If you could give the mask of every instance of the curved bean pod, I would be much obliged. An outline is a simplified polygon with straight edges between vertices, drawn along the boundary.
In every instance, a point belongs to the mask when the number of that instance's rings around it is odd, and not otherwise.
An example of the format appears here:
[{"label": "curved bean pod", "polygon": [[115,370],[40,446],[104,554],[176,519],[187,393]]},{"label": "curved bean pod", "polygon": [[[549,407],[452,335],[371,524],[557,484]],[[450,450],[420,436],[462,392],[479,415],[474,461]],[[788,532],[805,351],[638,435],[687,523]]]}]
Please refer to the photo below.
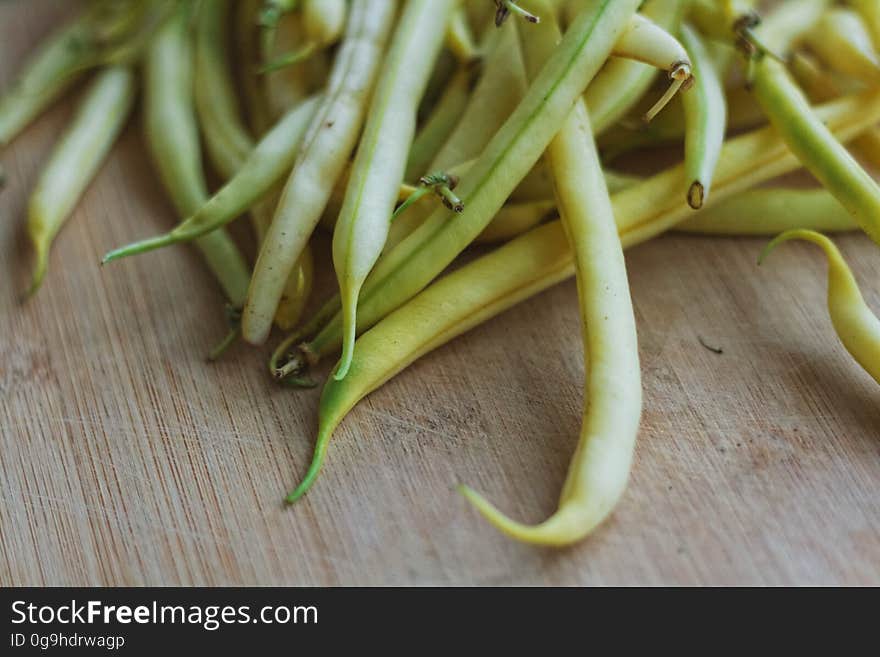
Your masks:
[{"label": "curved bean pod", "polygon": [[711,190],[711,186],[727,127],[727,106],[722,82],[713,64],[700,35],[686,23],[682,26],[681,37],[692,60],[695,83],[682,96],[685,118],[685,166],[688,183],[687,199],[690,206],[696,210],[702,207]]},{"label": "curved bean pod", "polygon": [[327,92],[306,135],[292,173],[282,194],[273,222],[260,250],[247,296],[242,322],[242,333],[245,340],[260,345],[267,337],[287,279],[313,231],[328,200],[334,184],[343,171],[349,154],[353,150],[364,119],[368,98],[378,71],[382,53],[399,4],[391,0],[354,0],[343,45],[337,55]]},{"label": "curved bean pod", "polygon": [[616,43],[612,52],[613,56],[628,59],[652,66],[668,73],[672,73],[677,67],[684,63],[689,64],[689,56],[687,50],[671,33],[640,13],[633,16],[627,29]]},{"label": "curved bean pod", "polygon": [[135,75],[131,68],[119,66],[102,70],[90,85],[75,116],[53,151],[30,198],[27,229],[35,252],[35,265],[28,297],[38,289],[46,272],[49,250],[54,239],[119,136],[132,109],[136,92]]},{"label": "curved bean pod", "polygon": [[759,265],[763,262],[772,250],[782,243],[794,239],[806,240],[818,245],[824,252],[828,262],[828,281],[827,302],[829,314],[835,330],[841,342],[850,354],[874,380],[880,383],[880,321],[866,304],[851,270],[833,242],[822,234],[808,230],[792,230],[784,233],[769,243],[759,258]]},{"label": "curved bean pod", "polygon": [[[606,519],[616,505],[626,487],[641,415],[641,383],[636,329],[622,247],[617,233],[613,211],[584,102],[580,100],[549,147],[548,158],[555,179],[560,215],[574,253],[587,375],[581,435],[561,495],[558,509],[546,520],[535,526],[528,526],[507,518],[473,489],[463,486],[459,489],[484,517],[499,530],[518,540],[539,545],[565,546],[580,540]],[[529,39],[529,50],[540,56],[540,50],[551,53],[559,30],[551,24]]]},{"label": "curved bean pod", "polygon": [[418,105],[443,41],[447,19],[453,8],[454,0],[409,0],[404,8],[382,68],[356,155],[342,208],[334,230],[332,253],[342,302],[344,333],[343,354],[334,376],[341,379],[346,375],[354,347],[358,296],[361,288],[384,248],[391,217],[404,176],[407,155],[415,133]]}]

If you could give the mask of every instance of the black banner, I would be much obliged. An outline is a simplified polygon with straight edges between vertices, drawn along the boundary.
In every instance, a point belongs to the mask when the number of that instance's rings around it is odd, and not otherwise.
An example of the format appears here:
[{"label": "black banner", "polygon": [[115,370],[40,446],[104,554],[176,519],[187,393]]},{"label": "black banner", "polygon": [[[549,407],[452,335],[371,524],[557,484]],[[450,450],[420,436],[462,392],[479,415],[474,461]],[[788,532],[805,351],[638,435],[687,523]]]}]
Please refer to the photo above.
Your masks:
[{"label": "black banner", "polygon": [[[545,647],[571,645],[596,648],[613,640],[616,650],[639,647],[647,640],[659,646],[671,642],[678,648],[710,632],[728,648],[740,642],[747,648],[751,637],[785,634],[788,647],[806,632],[831,628],[834,612],[805,604],[815,593],[802,591],[722,592],[562,589],[446,589],[124,588],[89,589],[67,588],[0,588],[4,633],[0,638],[0,655],[63,653],[73,651],[82,654],[126,653],[137,654],[164,649],[174,655],[192,647],[221,654],[265,648],[298,649],[316,645],[323,649],[352,646],[385,648],[402,644],[412,650],[468,648],[467,642],[477,637],[491,640],[496,649],[504,645]],[[847,644],[874,625],[864,612],[847,616]],[[421,637],[418,645],[411,644],[413,636]]]}]

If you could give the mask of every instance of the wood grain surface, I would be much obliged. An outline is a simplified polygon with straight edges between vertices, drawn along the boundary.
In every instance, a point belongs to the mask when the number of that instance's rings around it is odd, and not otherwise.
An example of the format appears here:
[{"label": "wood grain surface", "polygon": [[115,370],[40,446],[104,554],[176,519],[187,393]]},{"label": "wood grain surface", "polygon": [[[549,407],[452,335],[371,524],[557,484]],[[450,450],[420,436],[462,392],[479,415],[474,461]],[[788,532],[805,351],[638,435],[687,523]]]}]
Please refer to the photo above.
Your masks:
[{"label": "wood grain surface", "polygon": [[[825,264],[816,248],[787,244],[760,270],[754,263],[763,240],[664,237],[627,253],[641,345],[645,409],[630,487],[612,519],[588,540],[568,550],[545,550],[512,543],[482,521],[453,490],[456,483],[468,481],[517,518],[537,522],[553,509],[579,430],[583,369],[574,283],[564,283],[429,355],[361,403],[339,430],[321,480],[301,504],[283,509],[280,497],[304,472],[311,454],[318,393],[279,389],[265,375],[265,352],[239,346],[221,363],[206,365],[203,354],[223,335],[221,295],[193,249],[177,247],[100,268],[99,257],[108,249],[171,226],[174,218],[147,160],[136,117],[56,243],[44,289],[28,304],[19,304],[31,261],[23,230],[27,195],[71,111],[70,99],[54,108],[0,155],[9,177],[0,209],[0,585],[31,585],[768,584],[880,584],[880,390],[839,345],[824,309]],[[0,86],[5,86],[27,52],[71,6],[59,0],[0,1]],[[862,235],[839,238],[872,307],[880,309],[880,252]],[[701,347],[700,338],[724,354]]]}]

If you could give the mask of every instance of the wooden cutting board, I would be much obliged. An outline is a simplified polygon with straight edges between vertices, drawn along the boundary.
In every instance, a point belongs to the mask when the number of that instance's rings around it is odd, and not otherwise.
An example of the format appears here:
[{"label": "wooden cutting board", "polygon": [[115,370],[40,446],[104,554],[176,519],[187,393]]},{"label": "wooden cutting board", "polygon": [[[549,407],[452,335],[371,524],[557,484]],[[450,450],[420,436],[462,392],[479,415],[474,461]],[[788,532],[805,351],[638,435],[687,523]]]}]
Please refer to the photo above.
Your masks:
[{"label": "wooden cutting board", "polygon": [[[453,490],[457,482],[471,483],[515,517],[536,522],[552,511],[578,434],[584,373],[574,284],[569,282],[517,307],[418,362],[358,406],[336,435],[320,482],[301,504],[286,510],[279,501],[308,465],[315,426],[318,391],[295,392],[274,386],[265,372],[265,352],[239,346],[220,363],[207,365],[203,355],[222,337],[221,296],[193,249],[178,247],[100,268],[97,261],[107,249],[167,228],[174,220],[146,157],[135,119],[57,241],[45,287],[29,304],[18,303],[31,261],[23,230],[26,199],[53,142],[70,116],[72,103],[65,100],[0,155],[9,177],[0,204],[0,585],[577,584],[880,584],[880,389],[848,356],[832,331],[824,306],[825,264],[817,249],[803,245],[785,246],[760,270],[754,262],[764,240],[663,237],[626,254],[640,335],[645,407],[630,487],[612,519],[588,540],[568,550],[545,550],[512,543],[482,521]],[[0,2],[0,86],[6,85],[25,54],[70,7],[59,1]],[[854,235],[838,239],[872,306],[880,311],[880,253],[864,236]]]}]

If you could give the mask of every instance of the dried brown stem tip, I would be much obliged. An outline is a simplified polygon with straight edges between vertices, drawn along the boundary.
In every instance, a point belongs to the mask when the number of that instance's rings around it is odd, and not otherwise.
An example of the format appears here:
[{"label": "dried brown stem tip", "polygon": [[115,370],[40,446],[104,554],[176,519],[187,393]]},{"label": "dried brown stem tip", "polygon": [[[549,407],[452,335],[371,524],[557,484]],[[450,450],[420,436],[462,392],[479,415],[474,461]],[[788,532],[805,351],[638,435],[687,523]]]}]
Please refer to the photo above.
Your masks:
[{"label": "dried brown stem tip", "polygon": [[521,7],[513,0],[494,0],[497,8],[495,19],[495,23],[496,27],[501,27],[511,13],[515,13],[519,15],[526,21],[536,24],[540,22],[540,17],[530,13]]}]

